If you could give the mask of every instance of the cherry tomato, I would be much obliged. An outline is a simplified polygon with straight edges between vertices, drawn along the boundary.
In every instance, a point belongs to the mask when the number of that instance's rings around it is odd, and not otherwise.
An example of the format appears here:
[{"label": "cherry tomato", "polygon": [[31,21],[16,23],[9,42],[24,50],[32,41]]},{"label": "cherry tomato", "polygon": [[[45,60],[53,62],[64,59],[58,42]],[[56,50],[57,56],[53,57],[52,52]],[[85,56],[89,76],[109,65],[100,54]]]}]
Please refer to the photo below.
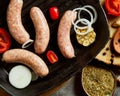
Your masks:
[{"label": "cherry tomato", "polygon": [[47,53],[47,57],[48,59],[52,64],[58,61],[58,58],[56,54],[51,50],[50,49]]},{"label": "cherry tomato", "polygon": [[108,14],[115,16],[120,16],[120,0],[105,0],[105,5],[106,9],[108,12]]},{"label": "cherry tomato", "polygon": [[50,16],[52,20],[57,20],[59,17],[59,12],[58,8],[54,6],[55,7],[51,7],[49,10]]},{"label": "cherry tomato", "polygon": [[11,39],[9,35],[5,29],[1,28],[0,29],[0,53],[2,53],[6,51],[10,48],[11,44]]}]

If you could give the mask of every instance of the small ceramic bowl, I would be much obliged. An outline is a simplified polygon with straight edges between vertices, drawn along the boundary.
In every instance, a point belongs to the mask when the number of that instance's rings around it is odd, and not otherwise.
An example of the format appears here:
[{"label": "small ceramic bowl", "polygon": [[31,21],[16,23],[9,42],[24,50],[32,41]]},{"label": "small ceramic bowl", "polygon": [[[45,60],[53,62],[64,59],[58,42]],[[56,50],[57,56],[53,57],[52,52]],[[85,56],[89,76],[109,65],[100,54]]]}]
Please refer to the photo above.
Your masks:
[{"label": "small ceramic bowl", "polygon": [[82,86],[85,92],[88,96],[112,96],[114,95],[114,91],[115,91],[117,85],[117,81],[115,75],[110,69],[105,67],[106,66],[102,66],[98,64],[99,65],[95,64],[97,65],[87,65],[87,66],[83,68],[82,73],[82,79],[81,77]]}]

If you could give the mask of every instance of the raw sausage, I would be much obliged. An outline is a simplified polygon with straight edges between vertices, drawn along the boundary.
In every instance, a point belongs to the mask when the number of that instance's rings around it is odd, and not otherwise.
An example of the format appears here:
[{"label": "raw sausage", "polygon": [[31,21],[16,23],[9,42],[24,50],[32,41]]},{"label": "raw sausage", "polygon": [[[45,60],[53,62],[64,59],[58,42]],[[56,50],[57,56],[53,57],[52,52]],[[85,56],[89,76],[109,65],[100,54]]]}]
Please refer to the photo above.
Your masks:
[{"label": "raw sausage", "polygon": [[50,32],[48,24],[46,19],[42,11],[37,7],[32,7],[30,11],[30,16],[34,24],[35,29],[36,33],[35,41],[34,45],[35,51],[36,53],[41,54],[45,51],[48,45],[50,37]]},{"label": "raw sausage", "polygon": [[[32,43],[33,41],[34,40],[30,40],[30,36],[29,35],[22,24],[21,15],[22,8],[23,4],[23,0],[10,0],[10,2],[8,6],[7,13],[7,22],[9,30],[14,39],[20,44],[24,44],[25,42]],[[28,45],[26,43],[27,47]],[[24,48],[25,46],[26,45],[23,46]]]},{"label": "raw sausage", "polygon": [[75,57],[74,50],[74,49],[71,43],[70,38],[70,32],[72,25],[71,17],[72,18],[73,16],[73,20],[75,20],[77,16],[77,15],[75,12],[72,17],[72,11],[68,10],[69,11],[66,11],[60,21],[58,31],[57,37],[58,39],[58,45],[60,49],[61,52],[65,58],[71,58]]},{"label": "raw sausage", "polygon": [[8,63],[20,63],[24,64],[32,69],[37,75],[42,77],[46,76],[49,72],[49,70],[46,64],[45,63],[40,57],[33,53],[24,49],[12,49],[7,51],[3,54],[2,61],[4,61]]},{"label": "raw sausage", "polygon": [[34,24],[35,29],[36,33],[35,43],[34,44],[35,52],[39,54],[42,54],[46,49],[48,45],[50,37],[50,32],[48,24],[46,19],[42,11],[37,7],[32,7],[30,11],[30,16]]}]

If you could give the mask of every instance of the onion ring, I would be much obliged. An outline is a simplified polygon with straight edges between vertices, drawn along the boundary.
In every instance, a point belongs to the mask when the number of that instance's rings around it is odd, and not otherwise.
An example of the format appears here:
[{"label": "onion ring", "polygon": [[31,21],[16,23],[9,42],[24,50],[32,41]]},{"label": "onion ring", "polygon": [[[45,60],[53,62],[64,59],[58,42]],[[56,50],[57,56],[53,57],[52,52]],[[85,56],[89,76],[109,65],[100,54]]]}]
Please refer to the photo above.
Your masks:
[{"label": "onion ring", "polygon": [[[76,34],[81,35],[85,35],[92,31],[93,30],[92,25],[92,24],[96,22],[97,18],[97,16],[98,16],[96,11],[94,7],[90,5],[86,5],[82,7],[80,7],[73,9],[72,14],[72,21],[71,21],[74,26],[74,31],[75,29]],[[84,18],[79,17],[81,16],[81,11],[85,11],[89,14],[90,18],[90,20],[87,19],[83,17]],[[78,19],[75,21],[73,21],[73,14],[74,12],[78,12],[77,17],[78,15]],[[78,29],[82,30],[86,30],[86,32],[78,32]],[[85,25],[83,26],[81,26],[77,24],[80,23]],[[90,8],[93,12],[93,13],[89,10]]]},{"label": "onion ring", "polygon": [[94,24],[96,22],[97,18],[98,17],[97,12],[93,6],[89,5],[85,5],[84,8],[88,8],[92,9],[94,13],[94,17],[93,22]]},{"label": "onion ring", "polygon": [[[76,33],[76,34],[81,35],[85,35],[89,33],[89,31],[90,33],[92,28],[91,27],[91,23],[86,19],[79,19],[75,22],[74,29]],[[88,25],[84,27],[77,27],[77,24],[80,22],[84,22]],[[88,30],[85,32],[78,32],[77,29],[86,29]],[[85,28],[85,27],[86,27],[87,28]]]},{"label": "onion ring", "polygon": [[[85,7],[79,7],[81,8],[77,8],[73,9],[72,13],[72,17],[73,17],[73,13],[76,11],[79,11],[78,15],[78,19],[80,19],[82,18],[79,18],[80,12],[83,10],[87,12],[87,14],[88,12],[91,18],[91,24],[93,21],[93,16],[91,12],[87,9],[83,8]],[[73,26],[75,24],[73,20],[72,21]],[[78,26],[77,25],[77,27],[78,27]]]},{"label": "onion ring", "polygon": [[26,48],[30,46],[34,41],[35,40],[30,39],[29,40],[25,42],[22,46],[22,48]]},{"label": "onion ring", "polygon": [[81,6],[80,8],[76,8],[72,10],[72,24],[75,25],[73,18],[73,13],[78,10],[78,11],[82,9]]},{"label": "onion ring", "polygon": [[[87,12],[87,14],[88,12],[91,18],[90,23],[93,24],[94,20],[92,13],[87,9],[86,10],[83,6],[83,9],[82,7],[80,11],[79,9],[78,15],[78,19],[81,19],[80,15],[82,10]],[[81,23],[86,24],[84,22]]]}]

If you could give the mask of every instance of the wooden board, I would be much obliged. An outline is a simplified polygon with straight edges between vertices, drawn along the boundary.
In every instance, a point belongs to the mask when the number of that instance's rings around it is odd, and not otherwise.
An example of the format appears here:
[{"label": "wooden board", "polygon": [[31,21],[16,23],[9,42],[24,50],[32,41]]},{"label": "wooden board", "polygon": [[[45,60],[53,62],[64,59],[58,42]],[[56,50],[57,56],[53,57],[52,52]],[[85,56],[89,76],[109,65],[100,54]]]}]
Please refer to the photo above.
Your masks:
[{"label": "wooden board", "polygon": [[[113,39],[115,32],[116,34],[117,28],[113,28],[112,26],[113,22],[116,22],[114,21],[118,18],[110,15],[107,15],[109,28],[110,34],[109,40],[105,47],[103,49],[96,57],[96,59],[100,60],[101,61],[105,62],[105,63],[110,65],[111,64],[115,65],[120,66],[120,55],[116,53],[113,47],[113,43],[112,45],[113,41],[112,43]],[[101,3],[101,4],[104,8],[104,0],[102,0]]]}]

